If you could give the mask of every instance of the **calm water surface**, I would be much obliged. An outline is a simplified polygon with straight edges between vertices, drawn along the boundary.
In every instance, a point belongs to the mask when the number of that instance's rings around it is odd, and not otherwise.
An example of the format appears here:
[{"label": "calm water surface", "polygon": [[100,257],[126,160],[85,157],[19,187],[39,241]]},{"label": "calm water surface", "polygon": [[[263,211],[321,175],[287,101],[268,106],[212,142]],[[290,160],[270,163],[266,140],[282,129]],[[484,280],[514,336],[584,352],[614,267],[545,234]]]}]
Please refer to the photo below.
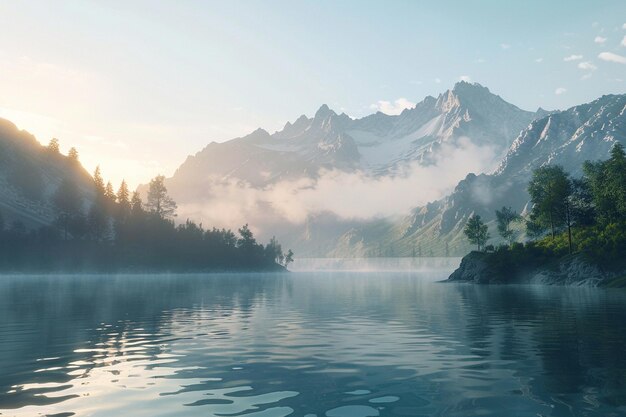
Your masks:
[{"label": "calm water surface", "polygon": [[592,289],[525,286],[494,287],[436,283],[447,276],[458,261],[432,260],[424,261],[401,260],[355,261],[301,261],[292,274],[0,277],[0,416],[247,416],[266,417],[299,416],[357,417],[374,416],[626,416],[626,292]]}]

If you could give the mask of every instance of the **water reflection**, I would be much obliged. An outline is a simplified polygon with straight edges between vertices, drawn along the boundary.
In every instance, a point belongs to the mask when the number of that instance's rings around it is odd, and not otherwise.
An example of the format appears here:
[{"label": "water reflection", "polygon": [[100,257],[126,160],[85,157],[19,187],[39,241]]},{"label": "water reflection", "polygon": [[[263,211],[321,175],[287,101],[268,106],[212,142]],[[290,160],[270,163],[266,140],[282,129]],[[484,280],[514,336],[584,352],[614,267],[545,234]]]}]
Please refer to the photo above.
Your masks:
[{"label": "water reflection", "polygon": [[449,270],[427,264],[413,272],[389,268],[388,262],[381,273],[368,266],[368,272],[304,272],[288,274],[181,276],[4,277],[0,284],[0,412],[4,416],[62,415],[205,416],[454,416],[617,416],[626,414],[626,297],[624,293],[582,288],[496,287],[440,284]]}]

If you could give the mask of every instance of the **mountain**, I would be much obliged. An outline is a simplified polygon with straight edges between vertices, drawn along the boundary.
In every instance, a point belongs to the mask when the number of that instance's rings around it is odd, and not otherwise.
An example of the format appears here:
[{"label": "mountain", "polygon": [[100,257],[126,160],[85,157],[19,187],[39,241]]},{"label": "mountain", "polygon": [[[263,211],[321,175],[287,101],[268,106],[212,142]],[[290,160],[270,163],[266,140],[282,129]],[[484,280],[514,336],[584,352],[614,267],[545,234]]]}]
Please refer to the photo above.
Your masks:
[{"label": "mountain", "polygon": [[6,222],[20,221],[28,227],[36,227],[52,223],[58,214],[52,201],[52,197],[64,179],[70,179],[75,182],[85,204],[93,198],[93,182],[90,176],[79,162],[58,153],[52,152],[37,142],[34,136],[25,131],[18,129],[13,123],[0,118],[0,212]]},{"label": "mountain", "polygon": [[271,134],[261,128],[246,136],[221,143],[213,142],[194,156],[189,156],[167,183],[173,195],[180,197],[193,193],[209,179],[240,179],[254,186],[261,186],[281,180],[316,176],[321,169],[358,170],[379,175],[391,174],[407,162],[416,161],[427,163],[443,144],[468,136],[476,146],[492,146],[496,155],[501,156],[522,128],[526,127],[535,117],[534,113],[521,110],[478,84],[460,82],[436,98],[429,96],[413,108],[404,110],[399,116],[387,115],[379,112],[360,119],[353,119],[345,114],[338,114],[323,104],[311,119],[303,115],[292,123],[288,122],[283,129]]},{"label": "mountain", "polygon": [[[408,216],[399,221],[387,221],[382,229],[379,222],[351,230],[339,239],[339,244],[329,253],[334,256],[357,255],[378,255],[378,247],[392,248],[396,254],[410,255],[415,248],[425,254],[442,255],[446,253],[459,255],[467,253],[469,247],[462,233],[466,219],[475,212],[492,225],[491,237],[497,237],[493,223],[495,211],[503,206],[511,206],[520,213],[528,209],[529,197],[526,190],[533,169],[548,164],[562,165],[574,177],[582,175],[581,168],[584,161],[607,159],[614,143],[619,142],[626,145],[626,95],[606,95],[592,102],[576,106],[564,111],[554,112],[533,122],[519,134],[496,170],[491,174],[470,174],[458,184],[452,194],[440,200],[416,209]],[[347,240],[355,243],[346,245]]]},{"label": "mountain", "polygon": [[[402,174],[404,169],[415,164],[426,166],[436,163],[446,152],[459,147],[461,142],[469,141],[486,155],[494,155],[482,169],[488,171],[495,169],[519,132],[539,115],[548,113],[541,109],[536,113],[522,110],[490,92],[487,88],[475,83],[459,82],[454,87],[435,98],[430,96],[398,115],[387,115],[380,112],[358,119],[353,119],[345,114],[338,114],[325,105],[321,106],[313,117],[301,116],[293,122],[286,123],[282,130],[272,133],[259,129],[245,136],[220,143],[213,142],[196,154],[187,158],[166,183],[169,192],[179,204],[181,216],[206,220],[206,210],[223,205],[225,198],[234,193],[232,189],[224,190],[225,184],[237,184],[248,192],[265,190],[269,187],[287,181],[314,181],[327,171],[351,173],[377,178],[392,177]],[[350,230],[356,225],[363,225],[363,221],[340,221],[325,212],[306,218],[305,224],[290,225],[272,210],[271,204],[258,208],[245,219],[261,230],[284,228],[283,235],[277,235],[281,240],[297,246],[301,253],[319,252],[314,248],[333,246],[339,232]],[[329,230],[323,237],[311,238],[314,229]],[[247,197],[243,197],[238,206],[248,203]],[[145,194],[146,186],[139,188]]]}]

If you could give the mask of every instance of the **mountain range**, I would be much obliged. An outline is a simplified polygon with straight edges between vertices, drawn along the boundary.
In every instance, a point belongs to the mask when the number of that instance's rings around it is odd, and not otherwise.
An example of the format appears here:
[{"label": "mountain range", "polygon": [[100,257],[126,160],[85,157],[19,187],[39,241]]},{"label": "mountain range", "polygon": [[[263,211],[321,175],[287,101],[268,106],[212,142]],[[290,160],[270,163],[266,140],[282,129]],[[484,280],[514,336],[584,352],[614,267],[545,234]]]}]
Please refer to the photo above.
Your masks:
[{"label": "mountain range", "polygon": [[428,96],[421,102],[397,115],[389,115],[379,112],[360,119],[353,119],[343,113],[338,115],[326,105],[322,105],[312,118],[303,115],[293,122],[287,122],[283,129],[272,134],[260,128],[246,136],[220,143],[213,142],[195,155],[189,156],[168,181],[172,194],[183,197],[186,189],[196,189],[211,181],[231,179],[241,180],[258,187],[274,182],[306,176],[316,177],[321,169],[358,170],[375,175],[389,175],[395,172],[408,162],[417,161],[427,165],[445,143],[452,142],[462,137],[469,137],[475,145],[492,147],[495,153],[494,164],[498,162],[520,131],[533,120],[548,113],[541,109],[534,113],[519,109],[478,84],[459,82],[454,87],[437,97]]},{"label": "mountain range", "polygon": [[338,244],[330,254],[336,256],[355,254],[363,256],[376,254],[379,247],[395,248],[395,255],[410,255],[415,248],[424,255],[462,254],[468,251],[467,243],[462,231],[466,221],[473,213],[478,214],[490,223],[492,236],[497,237],[494,225],[495,210],[505,206],[510,206],[522,214],[528,209],[529,197],[526,189],[533,169],[548,164],[562,165],[574,178],[580,176],[583,162],[606,159],[614,143],[619,142],[626,145],[626,95],[606,95],[590,103],[580,105],[536,119],[517,136],[499,166],[490,174],[468,174],[449,196],[413,210],[411,214],[398,221],[376,222],[353,229],[339,238]]},{"label": "mountain range", "polygon": [[[179,222],[190,218],[212,226],[218,218],[222,223],[217,226],[236,227],[247,220],[263,240],[271,233],[300,256],[358,257],[362,256],[463,255],[469,248],[461,230],[472,213],[480,214],[493,228],[494,210],[505,205],[523,213],[529,202],[526,185],[534,168],[546,164],[559,164],[578,177],[583,160],[606,159],[614,141],[626,143],[626,95],[608,95],[563,111],[524,111],[476,83],[459,82],[451,89],[434,98],[430,96],[398,115],[388,115],[380,112],[356,119],[335,112],[323,104],[312,118],[303,115],[272,134],[260,128],[246,136],[220,143],[212,142],[196,154],[188,157],[165,184],[179,206]],[[5,218],[21,220],[32,226],[51,223],[57,214],[49,199],[64,178],[73,178],[81,190],[86,206],[90,202],[91,179],[79,163],[59,154],[52,155],[31,135],[0,119],[0,210]],[[388,185],[400,190],[407,209],[393,210],[399,197],[388,189]],[[380,214],[359,210],[370,205],[373,201],[382,206]],[[140,186],[139,191],[145,194],[146,186]],[[436,186],[440,177],[447,178]]]}]

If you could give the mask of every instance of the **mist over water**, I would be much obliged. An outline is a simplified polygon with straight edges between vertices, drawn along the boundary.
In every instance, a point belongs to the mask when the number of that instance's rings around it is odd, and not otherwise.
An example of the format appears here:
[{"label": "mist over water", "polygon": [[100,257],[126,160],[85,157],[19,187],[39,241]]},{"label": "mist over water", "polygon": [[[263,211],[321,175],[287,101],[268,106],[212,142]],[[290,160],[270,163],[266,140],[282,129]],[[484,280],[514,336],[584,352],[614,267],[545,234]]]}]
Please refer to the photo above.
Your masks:
[{"label": "mist over water", "polygon": [[461,258],[455,257],[428,257],[424,258],[296,258],[294,262],[290,267],[290,270],[296,272],[408,272],[414,273],[425,272],[439,272],[456,269],[461,262]]},{"label": "mist over water", "polygon": [[435,258],[423,260],[299,260],[291,274],[143,275],[126,276],[3,276],[0,282],[0,412],[4,416],[64,415],[88,416],[346,416],[617,416],[626,414],[626,292],[595,289],[522,286],[478,286],[441,283],[459,260]]}]

